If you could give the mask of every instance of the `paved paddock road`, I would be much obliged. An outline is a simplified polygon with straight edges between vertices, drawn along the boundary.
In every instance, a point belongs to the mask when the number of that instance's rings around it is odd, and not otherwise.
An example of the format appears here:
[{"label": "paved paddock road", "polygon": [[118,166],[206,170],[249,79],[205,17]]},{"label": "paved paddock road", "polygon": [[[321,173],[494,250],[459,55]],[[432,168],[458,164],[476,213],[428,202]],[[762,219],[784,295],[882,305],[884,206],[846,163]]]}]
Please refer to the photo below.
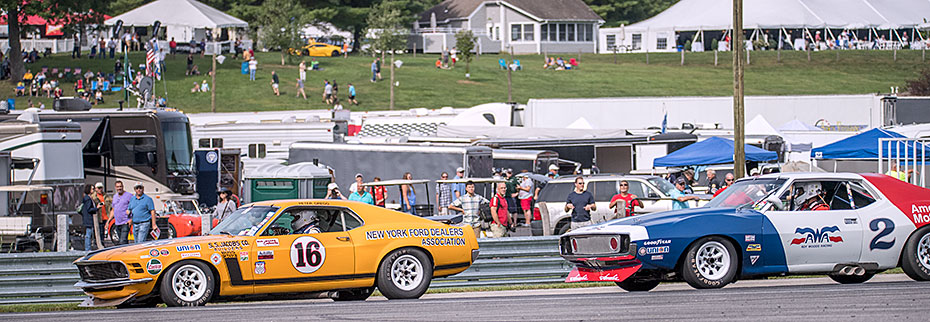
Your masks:
[{"label": "paved paddock road", "polygon": [[572,321],[591,320],[752,321],[930,321],[930,282],[915,282],[902,275],[877,275],[869,283],[854,285],[839,285],[826,278],[815,278],[742,281],[720,290],[695,290],[682,283],[664,284],[649,293],[627,293],[616,287],[437,294],[428,295],[419,300],[390,301],[377,297],[364,302],[336,303],[329,300],[311,300],[220,304],[194,308],[166,308],[7,314],[0,314],[0,321],[275,321],[313,320],[396,321],[525,321],[548,320]]}]

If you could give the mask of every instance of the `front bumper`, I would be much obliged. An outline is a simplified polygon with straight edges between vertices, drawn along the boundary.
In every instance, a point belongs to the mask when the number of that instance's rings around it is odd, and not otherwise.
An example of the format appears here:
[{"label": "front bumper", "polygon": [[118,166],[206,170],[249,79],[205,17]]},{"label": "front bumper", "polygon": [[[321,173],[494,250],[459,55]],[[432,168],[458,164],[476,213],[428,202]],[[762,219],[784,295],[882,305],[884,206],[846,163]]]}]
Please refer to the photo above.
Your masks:
[{"label": "front bumper", "polygon": [[124,279],[111,281],[101,282],[89,282],[81,281],[77,282],[74,286],[82,289],[86,292],[94,292],[116,288],[136,284],[147,283],[154,280],[151,278],[143,278],[139,279]]},{"label": "front bumper", "polygon": [[570,260],[577,265],[568,275],[565,282],[607,281],[614,282],[620,282],[625,280],[637,272],[642,266],[641,262],[631,255],[623,255],[625,256],[602,257],[576,257]]}]

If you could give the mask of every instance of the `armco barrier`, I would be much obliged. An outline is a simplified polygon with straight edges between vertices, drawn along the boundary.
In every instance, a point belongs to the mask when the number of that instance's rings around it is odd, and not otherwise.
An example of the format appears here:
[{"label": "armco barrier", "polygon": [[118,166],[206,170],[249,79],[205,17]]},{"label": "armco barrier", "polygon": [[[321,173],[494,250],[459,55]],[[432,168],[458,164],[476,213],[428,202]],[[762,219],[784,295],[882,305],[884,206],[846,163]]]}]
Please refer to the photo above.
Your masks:
[{"label": "armco barrier", "polygon": [[[543,237],[521,237],[494,239],[483,239],[479,241],[480,249],[479,257],[469,269],[457,275],[436,279],[431,283],[431,288],[487,286],[562,282],[571,269],[571,265],[558,256],[557,235]],[[65,303],[82,301],[84,296],[81,291],[73,286],[79,279],[78,271],[72,262],[85,254],[82,252],[68,252],[64,253],[42,253],[0,254],[0,304]]]}]

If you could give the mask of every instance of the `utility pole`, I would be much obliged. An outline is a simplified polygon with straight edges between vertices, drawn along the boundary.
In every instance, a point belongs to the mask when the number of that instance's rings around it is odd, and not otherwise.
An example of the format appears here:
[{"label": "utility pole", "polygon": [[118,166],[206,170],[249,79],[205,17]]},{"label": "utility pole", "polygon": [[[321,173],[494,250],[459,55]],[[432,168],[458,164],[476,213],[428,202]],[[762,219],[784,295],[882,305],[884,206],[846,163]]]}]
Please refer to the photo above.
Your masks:
[{"label": "utility pole", "polygon": [[730,45],[733,50],[734,98],[733,104],[734,126],[734,175],[737,179],[745,176],[745,147],[744,143],[745,139],[744,126],[745,121],[744,110],[744,101],[743,62],[741,58],[744,49],[743,38],[743,17],[742,13],[743,5],[743,0],[733,0],[733,43]]},{"label": "utility pole", "polygon": [[217,89],[215,83],[217,70],[216,65],[217,61],[216,56],[217,47],[214,42],[214,52],[212,56],[212,61],[211,84],[212,89],[211,92],[211,112],[216,113],[216,107],[215,103],[216,93]]},{"label": "utility pole", "polygon": [[391,64],[389,68],[390,68],[390,98],[389,109],[393,111],[395,104],[395,88],[394,65],[394,51],[392,48],[391,53]]},{"label": "utility pole", "polygon": [[[507,102],[513,102],[512,95],[512,74],[511,76],[512,69],[509,64],[505,64],[505,68],[507,69],[507,73],[508,93],[508,97]],[[510,46],[510,59],[511,65],[513,62],[513,48],[514,47]]]}]

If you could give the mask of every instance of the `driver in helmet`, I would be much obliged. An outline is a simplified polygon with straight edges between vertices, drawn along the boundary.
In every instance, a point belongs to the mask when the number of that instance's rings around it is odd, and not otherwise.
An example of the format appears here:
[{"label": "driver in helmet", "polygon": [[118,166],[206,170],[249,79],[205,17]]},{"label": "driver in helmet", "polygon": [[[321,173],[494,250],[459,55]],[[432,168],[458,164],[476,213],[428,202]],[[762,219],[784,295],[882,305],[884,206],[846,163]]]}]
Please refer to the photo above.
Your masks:
[{"label": "driver in helmet", "polygon": [[818,182],[810,182],[808,183],[802,183],[795,187],[795,192],[793,198],[795,204],[795,208],[799,211],[811,211],[830,210],[829,206],[824,199],[824,194],[821,184]]},{"label": "driver in helmet", "polygon": [[306,210],[294,214],[294,219],[292,222],[291,227],[295,235],[296,234],[307,234],[320,233],[321,229],[318,227],[319,219],[315,211],[310,210]]}]

